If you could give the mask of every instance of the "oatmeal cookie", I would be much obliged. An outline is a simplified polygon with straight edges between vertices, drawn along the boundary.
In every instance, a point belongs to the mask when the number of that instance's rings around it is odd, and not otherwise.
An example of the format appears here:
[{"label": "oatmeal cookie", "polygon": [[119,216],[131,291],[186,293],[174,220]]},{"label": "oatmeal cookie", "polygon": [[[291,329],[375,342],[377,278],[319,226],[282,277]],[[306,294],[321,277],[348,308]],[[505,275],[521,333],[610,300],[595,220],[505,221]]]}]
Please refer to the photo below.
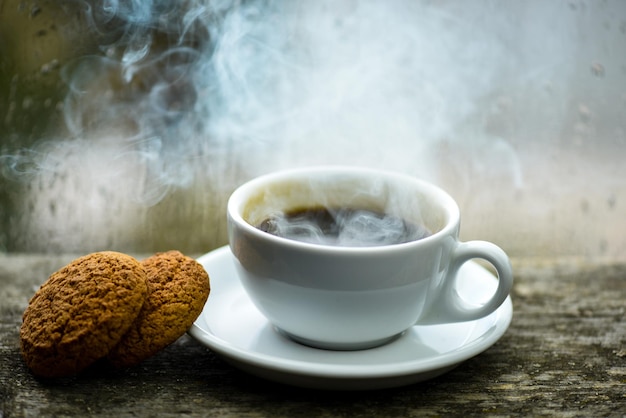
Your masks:
[{"label": "oatmeal cookie", "polygon": [[31,299],[24,313],[20,333],[21,348],[26,364],[34,374],[43,377],[61,377],[78,373],[97,360],[106,356],[128,330],[138,315],[147,297],[147,284],[146,274],[141,264],[132,257],[118,252],[106,251],[87,255],[75,260],[51,275]]},{"label": "oatmeal cookie", "polygon": [[148,296],[144,305],[136,320],[117,346],[108,355],[109,362],[116,367],[130,367],[153,355],[176,340],[186,332],[201,312],[210,292],[209,275],[199,263],[177,251],[171,251],[155,254],[141,262],[147,274]]}]

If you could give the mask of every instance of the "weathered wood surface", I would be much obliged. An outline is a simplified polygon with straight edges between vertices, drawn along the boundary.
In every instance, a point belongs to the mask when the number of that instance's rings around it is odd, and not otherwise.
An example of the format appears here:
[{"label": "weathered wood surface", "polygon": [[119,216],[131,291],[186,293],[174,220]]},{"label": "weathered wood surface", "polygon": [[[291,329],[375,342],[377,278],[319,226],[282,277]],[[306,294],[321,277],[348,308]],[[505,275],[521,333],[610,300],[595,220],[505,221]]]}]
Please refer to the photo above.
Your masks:
[{"label": "weathered wood surface", "polygon": [[515,260],[516,281],[513,294],[514,314],[512,324],[503,338],[488,350],[441,377],[411,386],[374,392],[340,393],[305,390],[274,384],[237,371],[186,335],[157,355],[133,369],[124,371],[93,371],[86,375],[49,382],[38,380],[29,373],[21,358],[18,335],[21,316],[29,298],[50,273],[71,260],[74,256],[0,255],[0,418],[40,416],[297,416],[447,416],[455,415],[514,416],[560,416],[569,417],[626,416],[626,263],[575,260],[539,261]]}]

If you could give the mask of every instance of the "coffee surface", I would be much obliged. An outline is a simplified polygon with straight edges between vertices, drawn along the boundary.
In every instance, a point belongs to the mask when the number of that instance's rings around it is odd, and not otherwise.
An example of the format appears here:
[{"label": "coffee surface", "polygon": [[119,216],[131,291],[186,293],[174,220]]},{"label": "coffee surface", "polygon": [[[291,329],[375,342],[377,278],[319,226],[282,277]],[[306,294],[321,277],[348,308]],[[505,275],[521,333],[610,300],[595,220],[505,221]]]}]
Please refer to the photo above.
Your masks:
[{"label": "coffee surface", "polygon": [[311,243],[326,245],[356,247],[389,245],[403,243],[421,239],[431,235],[430,231],[423,226],[407,221],[396,216],[365,209],[312,207],[287,212],[269,217],[256,226],[259,230],[281,237]]}]

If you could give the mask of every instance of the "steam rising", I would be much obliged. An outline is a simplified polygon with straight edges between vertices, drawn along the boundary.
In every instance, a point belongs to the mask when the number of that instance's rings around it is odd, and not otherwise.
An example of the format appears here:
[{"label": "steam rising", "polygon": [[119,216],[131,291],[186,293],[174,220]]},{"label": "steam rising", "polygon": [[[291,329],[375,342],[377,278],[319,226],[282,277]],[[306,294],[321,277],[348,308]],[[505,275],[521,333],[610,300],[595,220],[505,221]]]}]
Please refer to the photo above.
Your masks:
[{"label": "steam rising", "polygon": [[398,217],[389,214],[357,209],[317,208],[311,208],[301,211],[275,214],[261,223],[259,229],[277,236],[309,243],[336,246],[356,247],[379,246],[404,243],[421,239],[431,234],[427,229],[420,225],[410,223]]},{"label": "steam rising", "polygon": [[[314,2],[260,1],[110,1],[80,3],[91,34],[99,39],[101,54],[80,57],[63,68],[62,75],[69,89],[62,111],[72,139],[64,141],[71,147],[116,146],[122,156],[133,155],[136,165],[147,170],[145,185],[134,197],[141,197],[146,205],[156,205],[171,188],[188,187],[195,173],[188,158],[219,156],[236,149],[237,159],[245,161],[253,175],[272,167],[306,163],[340,163],[388,166],[433,178],[432,146],[454,136],[454,130],[474,114],[477,101],[491,94],[494,77],[509,66],[506,43],[492,35],[509,23],[507,14],[493,5],[491,10],[454,4],[403,1],[387,2],[328,1]],[[506,150],[505,157],[512,162],[518,187],[522,182],[515,154]],[[501,138],[491,141],[506,144]],[[28,152],[20,157],[33,158]]]},{"label": "steam rising", "polygon": [[[528,159],[534,144],[544,143],[561,152],[563,136],[579,138],[595,134],[589,127],[592,118],[620,118],[610,113],[577,112],[580,105],[559,99],[586,77],[608,80],[625,61],[614,53],[615,64],[587,53],[585,25],[603,14],[601,5],[591,7],[584,2],[394,1],[325,0],[301,2],[265,0],[73,0],[72,17],[78,9],[85,36],[97,44],[88,54],[81,54],[69,62],[61,61],[61,77],[68,91],[59,108],[64,128],[23,147],[1,148],[0,165],[2,177],[28,184],[29,192],[61,196],[87,208],[78,211],[57,206],[51,215],[48,203],[17,203],[17,210],[28,208],[34,221],[22,220],[24,228],[47,228],[53,236],[61,230],[49,229],[59,221],[116,223],[107,206],[114,201],[119,213],[132,213],[137,207],[153,208],[170,198],[188,202],[177,193],[226,195],[236,184],[261,173],[293,166],[334,163],[392,169],[456,187],[456,197],[477,199],[471,184],[497,184],[500,190],[520,190],[529,186]],[[624,24],[616,23],[601,37],[607,51],[619,50]],[[608,85],[594,85],[589,96],[603,99],[624,93]],[[532,156],[531,164],[551,165],[550,153]],[[14,105],[6,121],[20,109]]]}]

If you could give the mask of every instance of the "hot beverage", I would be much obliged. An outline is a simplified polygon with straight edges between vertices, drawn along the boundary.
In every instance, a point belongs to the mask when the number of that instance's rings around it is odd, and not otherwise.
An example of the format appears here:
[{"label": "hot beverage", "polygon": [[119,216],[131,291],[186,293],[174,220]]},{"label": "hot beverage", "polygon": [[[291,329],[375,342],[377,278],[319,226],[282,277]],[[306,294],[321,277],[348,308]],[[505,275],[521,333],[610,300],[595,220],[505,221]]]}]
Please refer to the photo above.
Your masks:
[{"label": "hot beverage", "polygon": [[[229,241],[238,278],[250,299],[278,332],[306,345],[330,350],[361,350],[379,346],[393,340],[415,325],[445,324],[478,319],[493,313],[507,298],[513,282],[511,265],[505,253],[494,244],[483,241],[459,241],[460,211],[452,197],[434,185],[407,175],[355,167],[308,167],[266,174],[239,186],[228,199],[227,212]],[[488,300],[467,292],[467,283],[458,282],[463,264],[477,258],[484,259],[498,272],[497,288]],[[306,245],[302,241],[318,243],[322,245]]]},{"label": "hot beverage", "polygon": [[403,243],[418,240],[431,235],[430,231],[423,226],[407,221],[396,216],[366,209],[338,208],[313,207],[290,211],[267,218],[256,227],[261,230],[280,237],[311,243],[326,245],[360,247],[390,245]]}]

